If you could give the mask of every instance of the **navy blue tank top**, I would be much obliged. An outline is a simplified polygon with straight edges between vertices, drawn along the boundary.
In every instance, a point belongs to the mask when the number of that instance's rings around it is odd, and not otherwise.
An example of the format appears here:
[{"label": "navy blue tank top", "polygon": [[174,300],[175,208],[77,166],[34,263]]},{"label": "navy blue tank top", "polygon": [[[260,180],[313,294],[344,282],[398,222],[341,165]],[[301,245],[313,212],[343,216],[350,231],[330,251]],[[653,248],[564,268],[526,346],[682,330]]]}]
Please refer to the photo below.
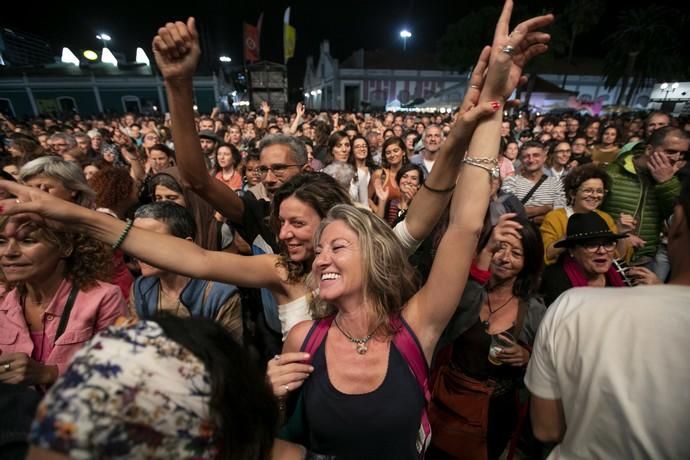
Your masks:
[{"label": "navy blue tank top", "polygon": [[387,372],[382,384],[370,393],[354,395],[345,394],[337,390],[329,381],[325,355],[325,338],[314,354],[312,364],[315,369],[304,385],[303,392],[306,424],[309,432],[309,450],[315,453],[333,456],[338,460],[351,459],[418,459],[415,443],[425,401],[419,385],[404,358],[391,341]]}]

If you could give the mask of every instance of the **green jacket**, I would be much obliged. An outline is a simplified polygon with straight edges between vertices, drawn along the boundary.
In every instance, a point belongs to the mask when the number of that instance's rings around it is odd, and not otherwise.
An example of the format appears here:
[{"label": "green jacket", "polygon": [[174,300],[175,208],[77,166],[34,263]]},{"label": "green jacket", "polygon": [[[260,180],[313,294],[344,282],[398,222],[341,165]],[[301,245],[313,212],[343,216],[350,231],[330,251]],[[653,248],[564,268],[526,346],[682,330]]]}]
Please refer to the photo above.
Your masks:
[{"label": "green jacket", "polygon": [[663,221],[672,214],[674,201],[680,193],[681,185],[677,177],[662,183],[657,183],[647,174],[638,174],[633,164],[633,158],[644,153],[645,144],[641,142],[634,144],[629,144],[623,147],[616,160],[609,165],[606,170],[611,177],[611,186],[601,209],[617,219],[622,212],[635,216],[638,220],[638,228],[637,235],[647,242],[643,248],[636,251],[635,257],[649,256],[654,258],[660,241]]}]

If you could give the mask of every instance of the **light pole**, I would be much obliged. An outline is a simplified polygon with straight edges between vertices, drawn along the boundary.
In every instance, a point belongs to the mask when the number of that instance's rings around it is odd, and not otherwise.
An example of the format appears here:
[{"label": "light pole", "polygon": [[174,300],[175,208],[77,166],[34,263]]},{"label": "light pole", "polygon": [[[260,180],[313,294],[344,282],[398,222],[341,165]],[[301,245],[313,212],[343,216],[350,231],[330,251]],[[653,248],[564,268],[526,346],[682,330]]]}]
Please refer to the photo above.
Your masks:
[{"label": "light pole", "polygon": [[102,41],[103,43],[103,47],[106,48],[107,46],[107,42],[111,41],[111,37],[107,34],[105,33],[101,33],[96,36],[97,39]]},{"label": "light pole", "polygon": [[412,37],[412,36],[411,32],[405,29],[402,29],[399,34],[402,39],[403,39],[403,51],[407,50],[406,49],[406,43],[407,39]]}]

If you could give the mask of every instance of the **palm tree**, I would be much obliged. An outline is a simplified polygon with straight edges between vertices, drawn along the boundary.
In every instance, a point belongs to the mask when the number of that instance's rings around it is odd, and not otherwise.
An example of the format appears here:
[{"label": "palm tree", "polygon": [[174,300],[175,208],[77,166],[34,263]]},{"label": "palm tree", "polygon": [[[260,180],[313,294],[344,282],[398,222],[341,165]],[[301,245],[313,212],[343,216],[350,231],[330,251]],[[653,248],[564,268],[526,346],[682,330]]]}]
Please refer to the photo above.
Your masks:
[{"label": "palm tree", "polygon": [[683,29],[678,22],[684,21],[678,11],[665,7],[652,5],[641,8],[628,10],[621,13],[617,21],[618,27],[604,42],[608,49],[605,60],[605,85],[609,90],[621,83],[621,89],[616,103],[621,104],[625,96],[625,104],[629,105],[634,94],[647,82],[660,79],[668,79],[683,72],[681,66],[685,59],[681,54],[679,34]]}]

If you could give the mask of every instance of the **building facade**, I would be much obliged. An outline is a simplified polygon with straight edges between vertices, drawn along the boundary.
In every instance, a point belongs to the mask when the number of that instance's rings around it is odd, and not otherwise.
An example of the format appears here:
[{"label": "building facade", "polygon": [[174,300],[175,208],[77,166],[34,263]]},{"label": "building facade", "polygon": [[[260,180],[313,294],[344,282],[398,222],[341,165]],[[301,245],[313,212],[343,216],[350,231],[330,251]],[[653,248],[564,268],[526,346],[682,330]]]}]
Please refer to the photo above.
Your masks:
[{"label": "building facade", "polygon": [[[468,74],[438,69],[433,60],[428,57],[397,52],[359,50],[341,63],[331,56],[329,41],[323,41],[320,46],[320,53],[316,62],[310,55],[307,60],[303,87],[306,107],[311,110],[369,110],[394,109],[408,104],[418,99],[427,99],[438,92],[461,83],[466,84]],[[461,99],[464,91],[459,87],[455,92],[450,93],[445,97]]]},{"label": "building facade", "polygon": [[[5,68],[0,76],[0,111],[19,119],[43,114],[78,113],[85,116],[107,113],[121,113],[129,111],[142,114],[169,111],[162,79],[148,71],[148,75],[134,72],[112,70],[107,74],[101,74],[72,66],[73,68],[58,69],[49,75],[26,71],[22,75]],[[219,85],[215,76],[200,76],[194,78],[194,98],[199,112],[209,113],[215,107],[219,98]]]}]

